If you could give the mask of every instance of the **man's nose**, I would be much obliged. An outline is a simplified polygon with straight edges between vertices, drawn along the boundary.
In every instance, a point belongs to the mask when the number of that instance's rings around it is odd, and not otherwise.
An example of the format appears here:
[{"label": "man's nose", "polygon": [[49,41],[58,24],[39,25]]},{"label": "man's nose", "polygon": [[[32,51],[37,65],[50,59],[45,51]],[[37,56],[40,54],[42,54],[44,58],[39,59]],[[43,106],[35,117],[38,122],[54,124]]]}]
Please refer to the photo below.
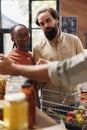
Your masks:
[{"label": "man's nose", "polygon": [[44,26],[46,28],[50,25],[47,23],[45,23]]}]

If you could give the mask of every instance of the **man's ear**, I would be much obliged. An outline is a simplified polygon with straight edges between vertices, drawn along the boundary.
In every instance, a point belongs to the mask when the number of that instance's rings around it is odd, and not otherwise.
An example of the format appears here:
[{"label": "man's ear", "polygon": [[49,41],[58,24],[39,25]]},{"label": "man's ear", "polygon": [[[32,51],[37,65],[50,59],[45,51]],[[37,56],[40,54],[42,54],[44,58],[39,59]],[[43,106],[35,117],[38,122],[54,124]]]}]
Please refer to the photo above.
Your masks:
[{"label": "man's ear", "polygon": [[57,22],[58,27],[60,23],[60,22],[58,18],[56,20]]},{"label": "man's ear", "polygon": [[57,18],[56,17],[56,22],[59,23],[59,19]]}]

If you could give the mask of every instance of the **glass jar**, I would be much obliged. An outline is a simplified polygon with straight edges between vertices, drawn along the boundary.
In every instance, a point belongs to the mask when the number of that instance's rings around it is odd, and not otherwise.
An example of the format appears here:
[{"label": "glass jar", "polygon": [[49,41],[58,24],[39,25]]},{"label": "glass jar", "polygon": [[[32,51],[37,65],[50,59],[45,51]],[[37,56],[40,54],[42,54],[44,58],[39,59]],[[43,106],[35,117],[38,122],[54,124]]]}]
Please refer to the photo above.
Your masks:
[{"label": "glass jar", "polygon": [[12,75],[8,75],[6,86],[5,90],[5,94],[12,93],[16,93],[14,92],[18,93],[16,92],[21,92],[21,86],[26,80],[27,79],[21,76]]},{"label": "glass jar", "polygon": [[7,79],[5,75],[1,75],[0,73],[0,99],[4,99],[5,91],[6,83],[6,79]]},{"label": "glass jar", "polygon": [[4,98],[5,98],[4,106],[3,111],[3,120],[6,128],[8,128],[10,130],[21,130],[27,128],[28,128],[28,115],[27,117],[28,111],[28,104],[26,100],[26,97],[24,93],[20,92],[21,93],[14,93],[6,94]]}]

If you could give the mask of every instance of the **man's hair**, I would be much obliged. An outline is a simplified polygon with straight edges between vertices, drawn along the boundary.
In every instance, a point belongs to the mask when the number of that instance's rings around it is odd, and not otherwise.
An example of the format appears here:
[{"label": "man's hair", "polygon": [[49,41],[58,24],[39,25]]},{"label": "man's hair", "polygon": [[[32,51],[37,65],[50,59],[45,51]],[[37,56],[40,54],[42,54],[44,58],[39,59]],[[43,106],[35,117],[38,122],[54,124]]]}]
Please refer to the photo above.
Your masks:
[{"label": "man's hair", "polygon": [[59,15],[58,11],[52,8],[43,8],[39,10],[36,16],[36,21],[35,22],[39,27],[40,25],[38,20],[38,16],[42,13],[48,11],[55,20],[56,18],[59,19]]}]

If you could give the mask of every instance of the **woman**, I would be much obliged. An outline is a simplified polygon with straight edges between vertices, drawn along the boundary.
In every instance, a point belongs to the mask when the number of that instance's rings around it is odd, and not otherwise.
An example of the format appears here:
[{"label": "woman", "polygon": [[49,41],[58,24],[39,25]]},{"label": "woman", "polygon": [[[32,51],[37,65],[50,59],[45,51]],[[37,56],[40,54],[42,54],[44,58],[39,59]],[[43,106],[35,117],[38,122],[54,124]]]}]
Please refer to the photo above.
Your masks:
[{"label": "woman", "polygon": [[18,25],[15,25],[10,29],[11,39],[14,43],[12,51],[8,54],[8,58],[9,57],[14,60],[14,62],[18,64],[29,65],[33,65],[34,64],[32,52],[28,51],[28,47],[30,36],[27,28],[25,28],[27,27],[21,24],[16,24]]}]

